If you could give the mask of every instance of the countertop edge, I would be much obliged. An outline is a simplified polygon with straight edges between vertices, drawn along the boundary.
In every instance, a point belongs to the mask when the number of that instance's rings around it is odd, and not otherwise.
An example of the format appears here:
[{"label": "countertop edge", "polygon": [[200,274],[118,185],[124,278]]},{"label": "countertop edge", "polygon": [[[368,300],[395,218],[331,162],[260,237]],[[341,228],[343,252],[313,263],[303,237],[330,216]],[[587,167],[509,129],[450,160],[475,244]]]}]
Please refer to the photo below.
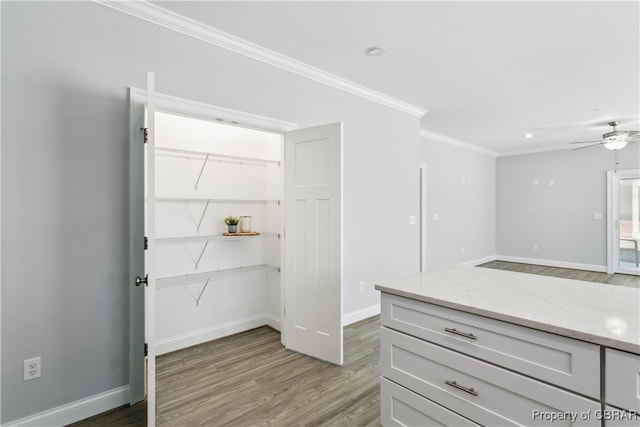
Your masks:
[{"label": "countertop edge", "polygon": [[590,343],[637,354],[640,354],[640,345],[636,345],[625,341],[621,341],[582,331],[578,331],[565,328],[555,325],[510,315],[494,311],[463,304],[456,303],[451,301],[403,291],[376,284],[374,288],[382,292],[411,299],[425,302],[482,316],[489,318],[539,330]]}]

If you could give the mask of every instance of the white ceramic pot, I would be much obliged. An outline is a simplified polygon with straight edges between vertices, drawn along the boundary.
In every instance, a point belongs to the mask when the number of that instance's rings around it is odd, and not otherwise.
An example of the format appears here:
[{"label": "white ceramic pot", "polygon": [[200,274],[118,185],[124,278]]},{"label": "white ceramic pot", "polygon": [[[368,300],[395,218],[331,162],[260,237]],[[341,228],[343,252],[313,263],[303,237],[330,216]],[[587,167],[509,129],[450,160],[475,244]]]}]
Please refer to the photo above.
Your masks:
[{"label": "white ceramic pot", "polygon": [[251,232],[252,230],[252,217],[250,216],[241,216],[240,219],[239,226],[240,232],[245,233]]}]

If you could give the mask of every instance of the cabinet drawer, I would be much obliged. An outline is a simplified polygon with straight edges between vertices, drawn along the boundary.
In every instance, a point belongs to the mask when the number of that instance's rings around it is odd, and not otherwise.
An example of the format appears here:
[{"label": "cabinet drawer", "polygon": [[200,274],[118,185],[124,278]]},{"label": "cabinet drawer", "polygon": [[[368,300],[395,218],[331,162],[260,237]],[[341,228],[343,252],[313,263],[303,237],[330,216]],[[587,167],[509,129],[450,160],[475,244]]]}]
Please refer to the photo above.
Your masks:
[{"label": "cabinet drawer", "polygon": [[609,406],[605,406],[605,411],[597,415],[603,419],[605,427],[638,427],[640,424],[640,412],[632,412],[626,411]]},{"label": "cabinet drawer", "polygon": [[478,426],[478,425],[443,407],[384,378],[381,378],[380,388],[381,392],[381,424],[386,427],[391,426]]},{"label": "cabinet drawer", "polygon": [[600,398],[600,377],[594,373],[600,371],[599,346],[537,330],[455,310],[440,306],[382,293],[381,318],[382,325],[464,353],[594,398]]},{"label": "cabinet drawer", "polygon": [[601,422],[593,417],[583,420],[580,415],[601,408],[597,402],[459,353],[383,327],[381,331],[381,375],[467,418],[484,425],[547,425],[552,425],[552,415],[573,413],[577,415],[574,424],[569,420],[553,420],[553,425],[586,425],[599,426]]},{"label": "cabinet drawer", "polygon": [[640,415],[640,355],[620,351],[607,348],[605,355],[605,395],[606,403],[621,408],[638,412]]}]

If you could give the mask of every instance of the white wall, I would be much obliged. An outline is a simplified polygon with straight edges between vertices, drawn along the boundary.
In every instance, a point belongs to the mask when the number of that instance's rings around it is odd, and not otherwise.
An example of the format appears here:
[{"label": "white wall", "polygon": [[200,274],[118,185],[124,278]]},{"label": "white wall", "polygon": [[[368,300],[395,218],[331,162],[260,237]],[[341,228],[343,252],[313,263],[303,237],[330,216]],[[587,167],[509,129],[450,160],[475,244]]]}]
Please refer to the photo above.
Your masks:
[{"label": "white wall", "polygon": [[[426,220],[427,268],[464,263],[477,263],[495,256],[495,157],[478,152],[422,137],[421,146],[421,158],[427,165]],[[438,216],[438,220],[434,220],[434,215]]]},{"label": "white wall", "polygon": [[[607,211],[606,172],[615,168],[615,153],[600,147],[594,147],[577,151],[565,150],[501,157],[497,158],[497,254],[499,258],[546,264],[563,264],[569,267],[602,270],[606,265],[606,215]],[[635,143],[619,152],[619,169],[638,168],[640,163],[639,144]],[[602,213],[602,219],[593,219],[593,213]],[[539,249],[533,249],[534,243]],[[553,180],[553,186],[548,185]]]},{"label": "white wall", "polygon": [[[156,119],[156,168],[155,194],[157,198],[175,198],[249,200],[280,200],[282,184],[280,165],[283,135],[176,115],[158,113]],[[280,266],[280,243],[277,237],[262,237],[270,233],[281,234],[282,205],[275,203],[166,202],[158,201],[156,205],[156,277],[172,277],[265,264]],[[268,303],[280,300],[279,273],[274,271],[235,274],[187,285],[160,289],[157,293],[156,351],[161,354],[267,324],[279,327],[281,306]],[[161,240],[165,238],[207,236],[219,236],[228,229],[222,220],[230,216],[252,215],[253,230],[261,232],[261,236],[230,239],[215,239],[180,242]],[[269,160],[273,163],[260,163],[211,157],[203,168],[204,156],[163,151],[161,147],[232,156]]]},{"label": "white wall", "polygon": [[[126,385],[128,380],[128,219],[128,86],[145,87],[146,71],[155,71],[158,92],[292,122],[302,127],[340,121],[344,122],[344,228],[343,313],[347,315],[376,308],[379,296],[373,289],[374,282],[418,271],[418,227],[409,225],[408,215],[418,215],[419,119],[170,31],[89,2],[2,2],[2,267],[2,419],[4,423]],[[28,382],[22,381],[22,360],[41,355],[43,378]],[[358,282],[365,281],[365,292],[359,292]]]}]

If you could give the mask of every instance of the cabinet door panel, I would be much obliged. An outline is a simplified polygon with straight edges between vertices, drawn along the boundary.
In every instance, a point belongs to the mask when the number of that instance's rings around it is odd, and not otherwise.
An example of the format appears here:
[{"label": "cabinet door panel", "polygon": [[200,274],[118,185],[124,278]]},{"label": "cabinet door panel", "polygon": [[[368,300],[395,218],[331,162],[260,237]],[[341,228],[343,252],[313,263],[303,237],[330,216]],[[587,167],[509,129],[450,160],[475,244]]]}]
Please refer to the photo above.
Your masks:
[{"label": "cabinet door panel", "polygon": [[381,312],[381,323],[391,328],[513,370],[580,393],[595,398],[599,398],[600,392],[599,376],[592,373],[599,371],[599,346],[544,332],[435,305],[412,300],[393,295],[383,294]]},{"label": "cabinet door panel", "polygon": [[384,378],[381,378],[381,422],[384,427],[395,426],[477,426],[478,425],[455,413],[419,395]]},{"label": "cabinet door panel", "polygon": [[572,393],[444,348],[383,327],[381,331],[381,375],[465,417],[484,425],[549,425],[553,421],[547,417],[556,414],[577,413],[575,423],[567,419],[554,421],[552,425],[588,425],[599,426],[601,422],[593,418],[584,420],[578,415],[599,409],[599,403]]},{"label": "cabinet door panel", "polygon": [[640,412],[634,412],[624,411],[610,406],[606,406],[603,413],[598,415],[598,417],[602,416],[605,421],[604,423],[605,427],[638,427],[640,424]]},{"label": "cabinet door panel", "polygon": [[606,403],[625,409],[635,411],[640,414],[640,355],[615,350],[607,348],[605,356],[605,393]]}]

